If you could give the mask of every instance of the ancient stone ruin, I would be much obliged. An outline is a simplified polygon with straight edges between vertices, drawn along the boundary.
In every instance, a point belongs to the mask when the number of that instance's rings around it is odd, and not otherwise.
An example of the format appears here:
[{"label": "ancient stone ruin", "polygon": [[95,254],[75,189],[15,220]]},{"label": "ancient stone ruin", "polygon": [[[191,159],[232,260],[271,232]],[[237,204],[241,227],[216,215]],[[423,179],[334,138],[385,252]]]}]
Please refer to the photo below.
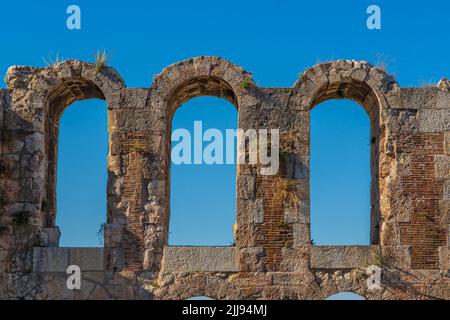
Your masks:
[{"label": "ancient stone ruin", "polygon": [[[323,299],[338,292],[350,291],[370,299],[450,299],[450,214],[450,83],[444,79],[435,87],[401,88],[391,76],[364,61],[341,60],[319,64],[305,71],[291,88],[261,88],[253,83],[251,74],[240,67],[221,58],[201,56],[171,65],[155,77],[150,88],[127,88],[119,74],[112,68],[74,60],[67,61],[45,68],[12,66],[5,77],[7,89],[0,89],[0,299],[183,299],[195,296],[207,296],[217,299]],[[170,143],[171,119],[176,109],[190,98],[211,95],[227,99],[237,107],[239,128],[279,128],[283,156],[279,173],[275,176],[261,176],[256,165],[238,165],[235,245],[226,247],[190,247],[168,246]],[[309,148],[310,110],[327,99],[352,99],[364,107],[371,120],[371,213],[371,246],[315,246],[310,240],[309,185]],[[59,120],[65,108],[75,101],[98,97],[107,101],[109,137],[107,208],[107,222],[104,227],[104,248],[63,248],[58,245],[60,233],[56,224],[55,193]],[[68,265],[79,265],[82,272],[81,290],[71,290],[66,286]],[[382,269],[381,288],[368,289],[366,267],[374,264]],[[299,205],[289,206],[280,195],[280,186],[286,186],[300,198]]]}]

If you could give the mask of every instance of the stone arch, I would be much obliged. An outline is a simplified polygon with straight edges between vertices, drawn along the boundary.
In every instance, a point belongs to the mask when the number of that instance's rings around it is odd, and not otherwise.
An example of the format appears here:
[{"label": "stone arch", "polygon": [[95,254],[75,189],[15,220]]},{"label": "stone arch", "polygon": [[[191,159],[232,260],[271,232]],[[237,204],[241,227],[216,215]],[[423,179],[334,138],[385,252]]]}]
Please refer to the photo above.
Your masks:
[{"label": "stone arch", "polygon": [[238,108],[243,98],[248,92],[243,85],[243,81],[251,81],[251,73],[246,71],[241,67],[222,58],[213,56],[200,56],[173,64],[164,69],[160,74],[156,75],[151,87],[152,97],[152,102],[157,105],[163,104],[168,114],[170,119],[178,107],[190,99],[201,96],[214,96],[226,99]]},{"label": "stone arch", "polygon": [[[338,292],[336,293],[331,295],[325,298],[325,300],[367,300],[365,297],[360,295],[353,292]],[[340,295],[345,295],[343,294],[347,295],[344,297]]]},{"label": "stone arch", "polygon": [[[58,127],[59,121],[64,110],[76,101],[97,98],[106,101],[108,110],[115,108],[121,100],[121,93],[125,86],[123,81],[119,74],[111,67],[105,67],[99,71],[94,64],[73,60],[69,60],[41,69],[37,69],[31,83],[31,89],[34,96],[32,99],[36,109],[42,113],[41,130],[43,136],[41,150],[44,156],[42,171],[44,179],[44,189],[42,193],[42,202],[41,209],[42,219],[41,223],[43,227],[48,228],[55,227],[56,215],[56,167],[57,161]],[[109,140],[113,132],[108,132]]]},{"label": "stone arch", "polygon": [[383,71],[373,66],[366,61],[344,60],[336,60],[338,61],[329,62],[316,65],[302,73],[299,78],[292,87],[291,100],[298,109],[309,110],[319,103],[333,98],[340,99],[350,99],[362,104],[370,116],[375,110],[370,110],[377,106],[369,104],[372,101],[366,101],[365,98],[376,98],[377,105],[379,109],[388,108],[392,104],[395,94],[400,88],[394,78]]},{"label": "stone arch", "polygon": [[400,88],[392,76],[364,61],[344,60],[339,60],[317,65],[305,71],[293,86],[290,97],[290,103],[295,110],[309,112],[317,105],[331,99],[347,99],[355,101],[363,107],[369,116],[371,126],[371,175],[372,179],[371,188],[371,243],[377,245],[380,241],[381,217],[380,203],[384,184],[380,182],[380,164],[384,161],[380,158],[385,153],[388,131],[383,121],[383,111],[389,108],[400,95]]},{"label": "stone arch", "polygon": [[[232,103],[238,111],[238,120],[240,106],[247,104],[252,99],[249,93],[249,87],[242,84],[247,83],[251,86],[253,85],[251,73],[246,71],[241,67],[222,58],[213,56],[200,56],[173,64],[164,69],[160,74],[156,75],[150,89],[151,107],[165,119],[165,126],[163,135],[165,140],[165,152],[167,161],[164,164],[162,171],[169,173],[166,177],[170,177],[170,141],[172,117],[177,109],[184,103],[193,98],[203,96],[213,96],[225,99]],[[170,191],[169,178],[166,178],[165,185],[166,193],[164,197],[165,201],[164,206],[165,210],[164,223],[163,242],[166,243],[169,224],[170,210]]]}]

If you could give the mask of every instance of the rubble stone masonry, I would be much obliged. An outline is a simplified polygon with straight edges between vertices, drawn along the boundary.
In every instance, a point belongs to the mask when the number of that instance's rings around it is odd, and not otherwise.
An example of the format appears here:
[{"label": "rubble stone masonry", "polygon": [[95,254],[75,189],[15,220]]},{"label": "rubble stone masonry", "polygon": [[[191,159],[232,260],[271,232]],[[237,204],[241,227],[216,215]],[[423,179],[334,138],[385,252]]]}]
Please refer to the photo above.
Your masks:
[{"label": "rubble stone masonry", "polygon": [[[444,79],[435,87],[401,88],[391,76],[364,61],[342,60],[319,64],[303,72],[291,88],[260,88],[253,83],[252,75],[239,66],[219,57],[201,56],[170,65],[154,78],[150,88],[127,88],[119,74],[111,67],[99,68],[91,63],[69,60],[44,68],[11,66],[4,77],[8,89],[0,89],[0,299],[183,299],[195,296],[207,296],[218,299],[323,299],[338,292],[351,291],[370,299],[450,299],[450,82]],[[192,98],[207,95],[228,99],[237,108],[239,129],[280,129],[280,170],[276,176],[261,176],[258,165],[239,164],[237,168],[237,200],[235,245],[226,247],[179,247],[167,245],[169,215],[170,134],[172,116],[180,105]],[[371,222],[371,246],[316,246],[311,242],[309,200],[310,112],[317,104],[330,99],[352,99],[366,110],[371,122],[371,211],[366,213]],[[106,99],[108,111],[109,152],[108,156],[107,221],[104,227],[105,248],[62,248],[58,245],[60,233],[56,224],[56,175],[59,120],[66,107],[75,101],[91,98]],[[377,263],[382,269],[382,289],[370,289],[367,285],[366,267]],[[66,268],[73,263],[81,267],[82,283],[80,290],[68,290]]]}]

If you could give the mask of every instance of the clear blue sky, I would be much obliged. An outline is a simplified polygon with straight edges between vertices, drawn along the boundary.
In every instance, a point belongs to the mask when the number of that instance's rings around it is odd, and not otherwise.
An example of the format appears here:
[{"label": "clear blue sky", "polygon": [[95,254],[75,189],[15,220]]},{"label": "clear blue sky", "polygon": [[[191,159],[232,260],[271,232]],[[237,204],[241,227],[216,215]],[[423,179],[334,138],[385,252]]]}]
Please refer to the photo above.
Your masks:
[{"label": "clear blue sky", "polygon": [[[43,57],[73,58],[92,61],[97,50],[106,49],[110,55],[110,62],[120,73],[129,87],[150,87],[153,76],[170,64],[197,55],[218,55],[236,63],[252,73],[259,86],[291,86],[302,71],[320,61],[339,59],[362,59],[376,64],[381,57],[401,86],[416,86],[437,81],[444,76],[450,76],[450,45],[448,33],[449,28],[450,2],[442,0],[416,1],[367,1],[363,0],[333,1],[117,1],[30,1],[7,1],[0,6],[0,27],[3,32],[0,54],[0,73],[4,74],[10,65],[44,66]],[[361,107],[349,101],[332,101],[321,104],[312,113],[311,197],[312,219],[312,237],[317,244],[368,243],[369,211],[368,120]],[[106,216],[106,165],[107,143],[105,102],[96,100],[73,104],[63,115],[60,127],[58,194],[58,223],[63,233],[61,245],[74,246],[100,246],[96,233]],[[235,219],[235,170],[233,166],[211,167],[197,166],[193,168],[173,168],[170,242],[182,244],[228,244],[232,242],[232,225]],[[192,126],[193,120],[204,120],[208,126],[222,128],[236,125],[236,112],[228,102],[212,98],[199,98],[186,103],[175,115],[173,127]],[[65,27],[66,9],[69,4],[78,4],[82,11],[82,30],[70,31]],[[382,11],[382,30],[371,31],[366,28],[366,8],[371,4],[378,4]]]}]

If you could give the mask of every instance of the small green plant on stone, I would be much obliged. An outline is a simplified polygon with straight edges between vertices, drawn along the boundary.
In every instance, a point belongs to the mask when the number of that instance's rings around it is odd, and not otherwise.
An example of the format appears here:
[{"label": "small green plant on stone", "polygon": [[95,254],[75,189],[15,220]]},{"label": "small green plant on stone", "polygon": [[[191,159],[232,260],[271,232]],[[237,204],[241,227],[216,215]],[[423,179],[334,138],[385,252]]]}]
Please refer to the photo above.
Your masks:
[{"label": "small green plant on stone", "polygon": [[367,275],[365,271],[361,269],[359,269],[356,271],[356,275],[357,279],[361,280],[365,280],[367,277]]},{"label": "small green plant on stone", "polygon": [[99,50],[97,53],[95,57],[96,72],[99,73],[107,66],[107,57],[106,52],[104,49],[101,55]]},{"label": "small green plant on stone", "polygon": [[140,145],[136,143],[131,146],[131,151],[133,152],[140,153],[144,151],[142,147],[140,146],[138,146]]},{"label": "small green plant on stone", "polygon": [[386,261],[386,259],[383,255],[381,251],[377,251],[372,255],[371,259],[368,263],[368,266],[374,265],[382,269]]},{"label": "small green plant on stone", "polygon": [[30,212],[26,211],[22,211],[18,212],[13,215],[13,219],[12,221],[14,226],[17,227],[22,227],[28,225],[30,221],[30,216],[31,216]]},{"label": "small green plant on stone", "polygon": [[284,221],[280,221],[277,225],[278,228],[282,229],[286,229],[286,223]]},{"label": "small green plant on stone", "polygon": [[241,83],[241,88],[245,90],[251,89],[249,88],[253,85],[253,81],[250,79],[244,79]]},{"label": "small green plant on stone", "polygon": [[286,151],[281,149],[280,151],[279,149],[279,157],[281,162],[286,162],[289,158],[289,153]]}]

